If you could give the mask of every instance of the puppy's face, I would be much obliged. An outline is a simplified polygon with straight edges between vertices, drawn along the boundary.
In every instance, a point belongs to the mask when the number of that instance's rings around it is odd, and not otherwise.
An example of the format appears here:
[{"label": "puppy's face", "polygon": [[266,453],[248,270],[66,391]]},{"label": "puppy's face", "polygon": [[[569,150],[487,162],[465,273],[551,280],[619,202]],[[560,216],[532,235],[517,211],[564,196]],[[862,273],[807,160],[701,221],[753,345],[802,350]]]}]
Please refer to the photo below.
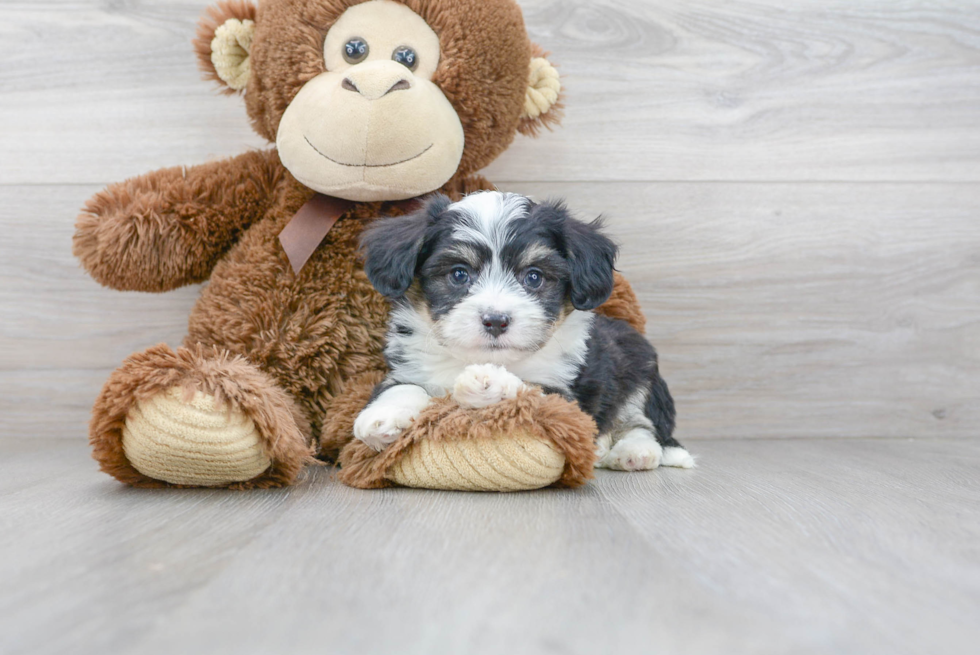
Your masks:
[{"label": "puppy's face", "polygon": [[542,346],[565,311],[570,267],[561,252],[552,224],[529,217],[534,207],[525,197],[495,193],[483,193],[470,196],[451,206],[440,221],[445,223],[445,229],[439,230],[432,241],[428,255],[417,271],[416,277],[436,333],[443,344],[451,349],[533,351]]},{"label": "puppy's face", "polygon": [[403,298],[432,321],[434,335],[444,347],[473,354],[494,353],[494,359],[516,357],[541,347],[571,308],[589,310],[604,302],[611,292],[615,246],[598,231],[598,225],[587,225],[570,217],[561,204],[536,204],[522,196],[493,192],[473,193],[454,205],[442,196],[431,201],[425,209],[411,216],[380,220],[365,234],[366,272],[377,289],[390,297]]}]

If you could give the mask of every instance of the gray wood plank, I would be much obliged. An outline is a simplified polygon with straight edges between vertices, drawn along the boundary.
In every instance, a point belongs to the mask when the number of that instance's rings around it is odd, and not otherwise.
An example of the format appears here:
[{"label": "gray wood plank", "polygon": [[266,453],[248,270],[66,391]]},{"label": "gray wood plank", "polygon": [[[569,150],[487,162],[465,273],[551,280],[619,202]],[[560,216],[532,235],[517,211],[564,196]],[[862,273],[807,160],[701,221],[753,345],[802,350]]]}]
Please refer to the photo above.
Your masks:
[{"label": "gray wood plank", "polygon": [[597,486],[600,494],[637,527],[661,558],[682,562],[699,580],[733,605],[765,610],[773,624],[792,626],[798,637],[823,652],[954,653],[975,650],[980,608],[980,559],[974,545],[980,537],[980,441],[950,442],[927,440],[872,441],[868,440],[773,440],[739,444],[722,442],[696,443],[696,449],[705,451],[697,476],[603,476]]},{"label": "gray wood plank", "polygon": [[[611,232],[623,246],[620,266],[635,286],[650,320],[648,334],[661,353],[663,370],[679,402],[679,437],[920,436],[973,436],[980,421],[980,308],[978,300],[980,229],[975,215],[980,191],[974,185],[830,184],[524,184],[505,185],[538,197],[563,196],[584,218],[605,212]],[[197,290],[192,288],[158,296],[104,290],[86,276],[69,254],[73,219],[84,199],[98,187],[0,187],[0,221],[9,235],[0,244],[0,435],[82,437],[91,403],[109,372],[129,354],[159,342],[180,343]]]},{"label": "gray wood plank", "polygon": [[[522,0],[530,35],[551,50],[564,75],[568,97],[565,127],[537,141],[521,138],[488,172],[500,180],[978,180],[980,166],[980,2],[973,0],[892,3],[876,0],[779,2],[761,1]],[[106,183],[167,165],[192,164],[261,144],[249,128],[240,100],[218,96],[210,85],[200,81],[189,43],[205,0],[162,0],[120,3],[101,0],[7,2],[0,31],[0,153],[0,183]]]},{"label": "gray wood plank", "polygon": [[240,99],[220,96],[213,85],[201,81],[191,44],[198,16],[212,3],[202,0],[183,1],[159,0],[119,3],[100,0],[82,0],[75,2],[4,2],[0,57],[5,63],[0,76],[3,93],[0,97],[0,183],[109,183],[164,166],[197,163],[265,144],[252,133]]},{"label": "gray wood plank", "polygon": [[[203,491],[180,495],[162,495],[125,488],[97,471],[84,446],[55,449],[48,447],[33,456],[27,453],[2,458],[3,483],[0,489],[0,551],[6,555],[0,565],[0,604],[5,615],[0,638],[0,653],[98,653],[102,644],[114,652],[143,637],[152,626],[220,571],[243,546],[280,518],[293,490],[249,495]],[[6,481],[13,477],[17,486]]]},{"label": "gray wood plank", "polygon": [[342,487],[322,468],[296,488],[269,492],[128,490],[96,472],[83,445],[39,440],[0,440],[0,481],[39,480],[34,486],[0,487],[0,648],[4,653],[185,652],[489,653],[614,652],[731,653],[972,653],[980,633],[980,560],[975,545],[980,533],[980,440],[843,440],[698,441],[699,469],[631,474],[603,472],[584,490],[501,495],[394,490],[363,492]]},{"label": "gray wood plank", "polygon": [[561,68],[569,98],[564,131],[551,135],[541,144],[519,139],[488,171],[493,179],[559,181],[586,180],[848,180],[977,180],[980,137],[980,4],[976,0],[896,3],[885,0],[822,1],[630,0],[522,1],[532,37],[548,46]]}]

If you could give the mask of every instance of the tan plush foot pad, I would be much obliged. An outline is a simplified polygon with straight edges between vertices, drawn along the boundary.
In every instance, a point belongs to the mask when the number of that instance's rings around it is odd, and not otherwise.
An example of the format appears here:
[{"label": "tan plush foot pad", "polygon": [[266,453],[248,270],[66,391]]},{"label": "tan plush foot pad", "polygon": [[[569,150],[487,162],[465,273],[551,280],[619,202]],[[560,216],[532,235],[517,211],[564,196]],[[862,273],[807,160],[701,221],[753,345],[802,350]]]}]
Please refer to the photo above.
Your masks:
[{"label": "tan plush foot pad", "polygon": [[174,387],[149,399],[139,402],[129,411],[122,433],[123,450],[130,463],[144,475],[174,484],[200,486],[222,486],[255,478],[269,468],[273,462],[263,450],[261,438],[252,420],[229,405],[219,406],[213,397],[197,391],[188,399],[183,389]]},{"label": "tan plush foot pad", "polygon": [[434,489],[474,491],[511,491],[535,489],[553,485],[569,487],[581,486],[593,476],[595,423],[575,406],[557,396],[545,396],[539,390],[522,391],[517,398],[478,410],[461,408],[448,397],[435,400],[397,441],[379,454],[355,439],[340,454],[340,480],[349,485],[361,488],[378,488],[396,485]]},{"label": "tan plush foot pad", "polygon": [[538,489],[557,482],[564,472],[565,456],[548,442],[524,433],[511,434],[497,434],[485,439],[434,442],[423,440],[410,446],[401,458],[386,472],[386,478],[402,486],[448,490],[487,491],[514,491]]}]

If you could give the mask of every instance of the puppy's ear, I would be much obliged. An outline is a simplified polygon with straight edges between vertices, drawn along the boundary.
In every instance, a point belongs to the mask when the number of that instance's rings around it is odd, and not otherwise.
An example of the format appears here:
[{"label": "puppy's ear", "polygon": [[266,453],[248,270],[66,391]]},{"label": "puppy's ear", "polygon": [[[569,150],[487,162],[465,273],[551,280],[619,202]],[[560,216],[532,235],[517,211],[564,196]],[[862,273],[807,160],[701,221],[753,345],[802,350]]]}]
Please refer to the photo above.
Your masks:
[{"label": "puppy's ear", "polygon": [[614,265],[618,250],[617,246],[601,232],[602,223],[600,218],[588,224],[570,218],[565,225],[565,230],[571,268],[571,298],[573,306],[580,310],[591,310],[603,304],[611,296],[614,286]]},{"label": "puppy's ear", "polygon": [[562,202],[549,202],[535,207],[534,212],[546,212],[560,235],[570,267],[570,296],[573,306],[579,310],[592,310],[605,302],[612,293],[614,285],[614,265],[618,250],[617,246],[601,232],[602,224],[601,218],[589,223],[578,221],[571,216]]},{"label": "puppy's ear", "polygon": [[423,208],[413,213],[403,216],[383,218],[376,221],[361,236],[361,246],[365,259],[365,272],[373,286],[384,296],[394,298],[403,296],[410,286],[414,277],[419,256],[425,241],[427,231],[451,202],[445,195],[437,194],[430,197]]}]

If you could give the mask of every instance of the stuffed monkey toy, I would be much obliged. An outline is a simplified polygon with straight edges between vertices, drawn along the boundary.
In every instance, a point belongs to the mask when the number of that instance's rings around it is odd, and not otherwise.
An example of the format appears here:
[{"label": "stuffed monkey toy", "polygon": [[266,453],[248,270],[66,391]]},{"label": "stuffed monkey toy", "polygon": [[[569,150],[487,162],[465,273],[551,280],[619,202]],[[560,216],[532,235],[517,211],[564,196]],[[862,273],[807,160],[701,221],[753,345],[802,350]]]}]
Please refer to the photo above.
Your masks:
[{"label": "stuffed monkey toy", "polygon": [[[358,253],[359,232],[376,216],[407,214],[422,195],[439,190],[453,198],[493,186],[476,174],[508,147],[517,132],[530,136],[559,120],[559,77],[539,47],[529,41],[518,5],[511,0],[262,0],[257,7],[242,0],[223,0],[204,16],[194,44],[205,76],[242,95],[254,129],[275,147],[197,166],[163,169],[110,186],[89,200],[77,222],[72,250],[99,283],[118,290],[161,292],[205,281],[182,348],[158,345],[133,355],[111,374],[94,405],[89,438],[101,470],[132,486],[272,487],[293,484],[307,463],[339,460],[344,483],[366,488],[399,484],[432,488],[504,490],[581,484],[592,475],[594,424],[574,404],[533,390],[484,410],[463,410],[448,398],[436,400],[398,441],[378,454],[352,438],[352,423],[386,368],[382,353],[388,306],[366,279]],[[612,297],[600,310],[642,327],[642,315],[627,283],[619,277]]]}]

